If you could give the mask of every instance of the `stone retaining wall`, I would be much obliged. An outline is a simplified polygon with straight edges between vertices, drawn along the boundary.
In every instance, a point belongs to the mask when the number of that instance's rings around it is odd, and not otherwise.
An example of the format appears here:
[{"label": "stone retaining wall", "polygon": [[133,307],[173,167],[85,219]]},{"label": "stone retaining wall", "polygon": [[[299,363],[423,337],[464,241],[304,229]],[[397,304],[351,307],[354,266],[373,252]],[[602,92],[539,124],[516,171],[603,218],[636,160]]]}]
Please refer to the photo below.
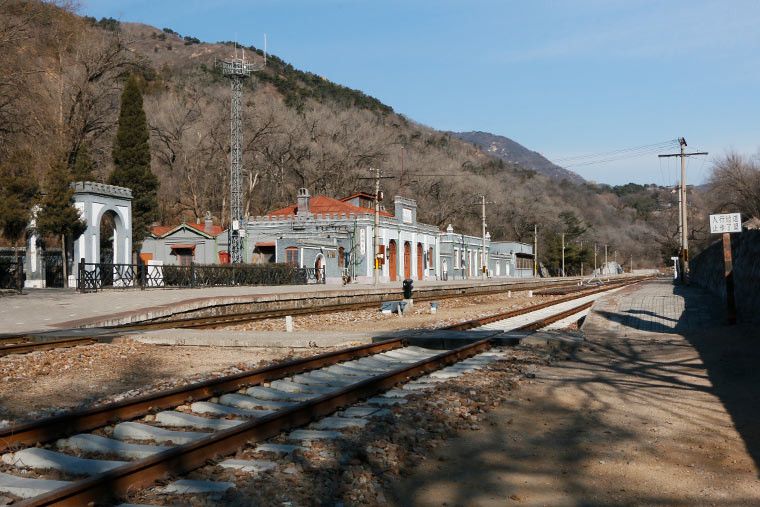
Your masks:
[{"label": "stone retaining wall", "polygon": [[[731,234],[735,292],[738,320],[747,322],[760,320],[760,263],[760,230],[745,230],[741,234]],[[691,261],[691,279],[693,283],[717,295],[725,301],[726,297],[725,276],[722,241],[718,240]]]}]

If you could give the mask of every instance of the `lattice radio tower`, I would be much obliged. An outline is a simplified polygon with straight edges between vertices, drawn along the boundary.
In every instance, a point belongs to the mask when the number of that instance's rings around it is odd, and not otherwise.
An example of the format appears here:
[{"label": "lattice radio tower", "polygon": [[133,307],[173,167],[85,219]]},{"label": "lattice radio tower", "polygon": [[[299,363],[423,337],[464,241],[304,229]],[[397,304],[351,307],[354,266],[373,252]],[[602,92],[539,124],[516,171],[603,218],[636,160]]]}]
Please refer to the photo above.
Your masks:
[{"label": "lattice radio tower", "polygon": [[244,244],[243,237],[244,231],[242,211],[242,185],[241,181],[242,165],[242,81],[253,72],[261,69],[261,67],[245,60],[244,51],[241,47],[241,58],[237,58],[237,47],[235,44],[235,53],[233,58],[228,60],[215,60],[215,66],[221,68],[223,74],[230,79],[231,87],[231,134],[230,157],[230,214],[229,243],[230,263],[244,263]]}]

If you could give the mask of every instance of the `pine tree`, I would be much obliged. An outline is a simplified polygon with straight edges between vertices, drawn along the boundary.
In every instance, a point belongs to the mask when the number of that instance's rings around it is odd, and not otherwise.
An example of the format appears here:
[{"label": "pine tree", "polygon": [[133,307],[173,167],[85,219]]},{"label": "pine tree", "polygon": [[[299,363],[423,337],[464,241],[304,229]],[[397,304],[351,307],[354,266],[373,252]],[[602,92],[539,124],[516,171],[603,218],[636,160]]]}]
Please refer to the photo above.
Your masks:
[{"label": "pine tree", "polygon": [[44,235],[52,235],[61,239],[64,282],[66,284],[68,273],[66,242],[67,238],[75,240],[87,229],[87,223],[81,219],[79,212],[74,206],[74,190],[70,184],[73,179],[67,164],[62,161],[56,161],[50,164],[46,173],[45,189],[46,193],[41,202],[40,210],[37,216],[37,228]]},{"label": "pine tree", "polygon": [[83,143],[77,152],[76,159],[73,169],[72,177],[72,181],[94,181],[95,177],[93,171],[93,164],[88,151],[86,144]]},{"label": "pine tree", "polygon": [[33,161],[32,154],[27,151],[21,151],[12,154],[0,167],[0,226],[3,236],[14,245],[14,257],[17,257],[18,241],[24,237],[26,229],[31,219],[32,208],[39,190],[39,186],[32,169]]},{"label": "pine tree", "polygon": [[136,78],[132,74],[127,81],[122,94],[120,115],[112,155],[115,167],[108,179],[109,184],[130,188],[133,196],[132,207],[132,242],[134,251],[139,251],[142,241],[146,235],[149,227],[158,217],[157,193],[159,185],[158,179],[152,172],[150,166],[151,157],[149,143],[149,133],[141,94]]}]

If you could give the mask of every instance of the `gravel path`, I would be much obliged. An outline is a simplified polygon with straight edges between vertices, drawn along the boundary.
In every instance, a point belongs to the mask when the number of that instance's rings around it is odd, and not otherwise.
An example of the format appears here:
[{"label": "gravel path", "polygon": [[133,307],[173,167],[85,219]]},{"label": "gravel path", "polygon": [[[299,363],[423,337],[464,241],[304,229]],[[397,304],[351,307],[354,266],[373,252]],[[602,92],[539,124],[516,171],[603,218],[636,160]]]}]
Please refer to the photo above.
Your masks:
[{"label": "gravel path", "polygon": [[703,329],[683,335],[656,333],[629,333],[627,338],[599,331],[588,337],[589,344],[566,360],[540,367],[534,379],[524,382],[513,398],[487,416],[480,431],[466,431],[418,466],[413,476],[396,482],[392,488],[396,505],[432,506],[449,505],[486,506],[525,505],[760,505],[760,483],[758,479],[760,451],[760,389],[760,331],[750,326]]}]

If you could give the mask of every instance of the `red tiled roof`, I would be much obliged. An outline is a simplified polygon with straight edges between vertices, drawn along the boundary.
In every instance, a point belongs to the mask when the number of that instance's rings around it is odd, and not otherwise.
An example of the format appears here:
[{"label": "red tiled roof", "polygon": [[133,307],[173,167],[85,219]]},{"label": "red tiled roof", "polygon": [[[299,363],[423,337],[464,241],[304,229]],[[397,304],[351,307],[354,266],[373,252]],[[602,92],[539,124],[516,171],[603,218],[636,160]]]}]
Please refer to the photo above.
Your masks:
[{"label": "red tiled roof", "polygon": [[365,197],[369,199],[374,199],[374,194],[370,194],[365,192],[359,192],[343,198],[342,197],[341,201],[347,201],[356,197]]},{"label": "red tiled roof", "polygon": [[216,225],[211,225],[211,232],[206,232],[205,228],[205,224],[193,223],[186,223],[186,225],[205,233],[215,237],[225,231],[226,229],[220,226]]},{"label": "red tiled roof", "polygon": [[[336,199],[324,196],[316,196],[311,198],[309,203],[310,211],[313,215],[338,214],[344,213],[348,216],[351,213],[358,214],[373,213],[373,211],[366,208],[362,208]],[[266,216],[294,216],[297,212],[297,203],[289,206],[269,213]],[[393,215],[384,211],[380,211],[380,216],[393,217]]]},{"label": "red tiled roof", "polygon": [[175,244],[170,247],[172,250],[181,249],[190,249],[194,250],[197,246],[194,244]]},{"label": "red tiled roof", "polygon": [[[205,231],[205,224],[193,223],[185,223],[185,225],[205,234],[216,237],[227,229],[217,225],[212,225],[210,233]],[[163,237],[169,233],[177,230],[180,226],[175,227],[163,226],[153,226],[151,229],[152,234],[159,238]]]},{"label": "red tiled roof", "polygon": [[166,226],[165,226],[153,226],[151,230],[152,234],[160,238],[161,236],[170,231],[174,228]]}]

